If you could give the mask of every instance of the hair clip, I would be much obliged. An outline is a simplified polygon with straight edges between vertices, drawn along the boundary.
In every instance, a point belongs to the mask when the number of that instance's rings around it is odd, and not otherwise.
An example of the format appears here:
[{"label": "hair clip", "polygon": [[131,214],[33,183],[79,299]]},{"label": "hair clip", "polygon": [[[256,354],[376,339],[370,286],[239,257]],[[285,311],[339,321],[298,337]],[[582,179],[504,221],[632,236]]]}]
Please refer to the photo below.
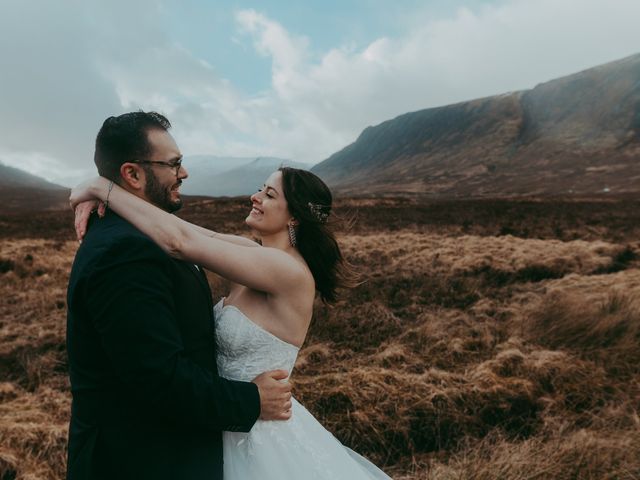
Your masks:
[{"label": "hair clip", "polygon": [[[328,219],[331,207],[326,205],[316,204],[309,202],[308,206],[311,212],[316,218],[320,223],[326,223]],[[329,211],[324,211],[323,209],[327,209]]]}]

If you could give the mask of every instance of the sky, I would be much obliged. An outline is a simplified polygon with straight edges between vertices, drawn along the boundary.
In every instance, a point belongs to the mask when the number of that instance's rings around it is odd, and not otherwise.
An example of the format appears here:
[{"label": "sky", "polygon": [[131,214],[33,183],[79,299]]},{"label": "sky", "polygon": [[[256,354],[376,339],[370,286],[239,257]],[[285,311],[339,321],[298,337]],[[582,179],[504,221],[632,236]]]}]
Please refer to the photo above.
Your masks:
[{"label": "sky", "polygon": [[310,0],[304,2],[216,0],[0,0],[0,161],[68,187],[95,174],[93,151],[95,136],[105,118],[138,109],[158,111],[166,115],[173,125],[172,133],[185,156],[198,155],[250,157],[271,156],[314,164],[354,142],[363,129],[407,112],[529,88],[540,83],[640,52],[640,0]]}]

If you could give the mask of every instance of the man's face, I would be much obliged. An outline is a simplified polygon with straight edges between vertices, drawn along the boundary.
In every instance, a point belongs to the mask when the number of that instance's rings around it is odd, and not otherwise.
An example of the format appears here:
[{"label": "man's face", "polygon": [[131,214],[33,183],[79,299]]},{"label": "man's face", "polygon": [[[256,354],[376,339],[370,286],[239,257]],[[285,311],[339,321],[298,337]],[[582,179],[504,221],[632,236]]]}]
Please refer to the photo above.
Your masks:
[{"label": "man's face", "polygon": [[179,190],[182,180],[188,177],[186,169],[182,167],[176,172],[176,168],[170,166],[182,160],[182,155],[173,137],[166,131],[159,129],[152,129],[147,132],[147,136],[151,149],[151,156],[145,160],[156,162],[163,162],[163,164],[144,164],[146,181],[144,193],[149,202],[168,212],[174,212],[180,209],[182,205]]}]

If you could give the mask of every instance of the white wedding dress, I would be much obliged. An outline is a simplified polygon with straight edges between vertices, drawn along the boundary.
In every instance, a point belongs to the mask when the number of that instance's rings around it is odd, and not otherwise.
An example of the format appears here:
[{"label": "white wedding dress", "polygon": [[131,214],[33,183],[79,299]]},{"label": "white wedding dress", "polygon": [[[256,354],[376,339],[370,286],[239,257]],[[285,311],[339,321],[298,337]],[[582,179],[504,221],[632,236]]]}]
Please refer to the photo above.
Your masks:
[{"label": "white wedding dress", "polygon": [[[366,459],[344,446],[328,431],[296,400],[292,398],[292,417],[286,421],[257,421],[249,433],[223,432],[224,480],[293,480],[304,479],[351,480],[390,479],[387,475]],[[253,322],[237,308],[230,305],[224,306],[222,300],[215,306],[216,338],[218,353],[217,362],[220,376],[233,380],[250,381],[265,371],[281,369],[291,372],[299,351],[297,347],[280,339]]]}]

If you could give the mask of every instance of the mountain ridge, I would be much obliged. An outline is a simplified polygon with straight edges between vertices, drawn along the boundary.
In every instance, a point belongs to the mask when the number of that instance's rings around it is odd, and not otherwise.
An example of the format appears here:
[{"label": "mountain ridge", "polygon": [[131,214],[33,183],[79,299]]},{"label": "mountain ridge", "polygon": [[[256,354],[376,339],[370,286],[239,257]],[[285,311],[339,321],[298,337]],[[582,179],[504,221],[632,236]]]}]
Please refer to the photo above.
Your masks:
[{"label": "mountain ridge", "polygon": [[69,190],[64,187],[48,181],[38,176],[29,173],[23,170],[0,162],[0,188],[38,188],[48,190]]},{"label": "mountain ridge", "polygon": [[[181,191],[184,197],[228,197],[250,195],[260,187],[271,173],[282,165],[291,166],[297,168],[308,169],[309,165],[273,157],[217,157],[201,155],[187,158],[185,163],[189,176],[184,182]],[[18,168],[0,163],[0,213],[67,209],[70,189],[50,182],[40,177],[28,173]],[[231,168],[236,163],[240,164]]]},{"label": "mountain ridge", "polygon": [[10,212],[44,210],[58,210],[68,208],[69,189],[14,167],[0,163],[0,212]]},{"label": "mountain ridge", "polygon": [[640,53],[632,56],[539,84],[532,88],[403,114],[374,126],[366,127],[354,142],[311,169],[336,190],[344,194],[426,194],[444,197],[579,194],[595,194],[606,189],[622,193],[640,191],[637,159],[640,154]]},{"label": "mountain ridge", "polygon": [[268,176],[282,165],[290,166],[295,168],[308,169],[309,165],[276,157],[268,157],[254,157],[240,158],[243,162],[231,168],[221,170],[208,168],[204,165],[194,169],[185,163],[190,176],[184,182],[181,190],[185,195],[228,196],[249,195],[256,191],[264,182]]}]

